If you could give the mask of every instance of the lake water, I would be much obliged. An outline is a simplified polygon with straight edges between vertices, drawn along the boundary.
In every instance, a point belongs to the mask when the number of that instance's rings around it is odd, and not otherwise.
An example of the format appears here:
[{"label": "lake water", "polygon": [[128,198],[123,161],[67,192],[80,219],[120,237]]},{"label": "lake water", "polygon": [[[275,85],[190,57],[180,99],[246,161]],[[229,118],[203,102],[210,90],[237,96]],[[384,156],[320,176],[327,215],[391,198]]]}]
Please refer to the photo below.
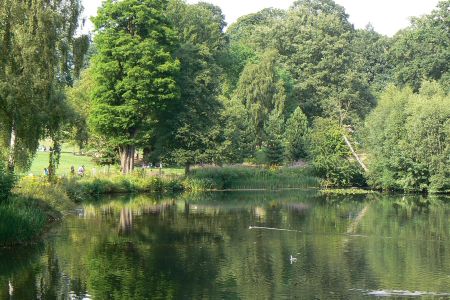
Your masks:
[{"label": "lake water", "polygon": [[84,205],[59,224],[54,225],[41,244],[16,250],[0,250],[0,299],[354,299],[384,297],[393,298],[450,299],[450,199],[437,197],[368,195],[355,197],[321,197],[314,191],[285,191],[281,192],[234,192],[176,196],[158,199],[150,196],[141,196],[105,199],[93,204]]}]

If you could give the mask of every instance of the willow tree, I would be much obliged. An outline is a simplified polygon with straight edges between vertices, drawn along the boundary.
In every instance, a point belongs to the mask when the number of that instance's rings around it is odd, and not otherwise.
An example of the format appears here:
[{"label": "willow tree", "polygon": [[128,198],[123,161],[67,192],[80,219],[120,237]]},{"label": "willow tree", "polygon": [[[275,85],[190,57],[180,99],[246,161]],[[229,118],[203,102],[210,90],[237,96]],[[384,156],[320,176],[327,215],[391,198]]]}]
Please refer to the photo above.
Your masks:
[{"label": "willow tree", "polygon": [[285,110],[286,100],[285,84],[278,74],[277,69],[277,62],[278,52],[269,50],[262,54],[260,61],[256,63],[250,62],[246,65],[240,76],[234,95],[234,97],[245,105],[248,111],[253,124],[254,130],[256,134],[255,138],[256,144],[260,147],[265,139],[264,128],[264,124],[268,121],[270,113],[274,110],[281,116]]},{"label": "willow tree", "polygon": [[75,32],[78,26],[78,21],[81,10],[80,0],[42,0],[28,1],[0,0],[0,130],[2,146],[7,149],[9,171],[14,171],[17,162],[24,167],[28,166],[38,146],[39,139],[58,129],[53,126],[60,123],[50,120],[53,116],[49,114],[56,105],[65,99],[61,92],[64,85],[71,82],[71,67],[74,57],[77,61],[82,51],[74,56],[73,48]]},{"label": "willow tree", "polygon": [[135,148],[148,143],[161,112],[169,102],[177,98],[177,88],[174,76],[178,73],[179,63],[173,57],[172,53],[175,37],[174,32],[170,27],[164,15],[167,5],[167,1],[154,0],[125,0],[121,1],[109,0],[104,2],[98,12],[98,16],[93,19],[97,33],[94,40],[97,48],[97,53],[93,58],[93,74],[96,84],[93,96],[92,112],[90,117],[90,121],[95,131],[106,138],[119,152],[122,171],[125,174],[133,170]]}]

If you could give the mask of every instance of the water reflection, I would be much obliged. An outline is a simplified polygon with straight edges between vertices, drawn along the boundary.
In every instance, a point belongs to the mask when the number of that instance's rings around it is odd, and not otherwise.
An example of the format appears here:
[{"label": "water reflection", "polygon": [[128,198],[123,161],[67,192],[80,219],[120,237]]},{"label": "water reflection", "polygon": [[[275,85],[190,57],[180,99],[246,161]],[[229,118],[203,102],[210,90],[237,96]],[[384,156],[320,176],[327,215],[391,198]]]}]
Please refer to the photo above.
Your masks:
[{"label": "water reflection", "polygon": [[181,196],[163,199],[155,199],[145,196],[111,199],[85,206],[51,231],[45,243],[17,251],[0,250],[0,299],[7,299],[87,299],[232,298],[249,298],[354,299],[377,296],[411,296],[417,290],[424,296],[446,297],[450,291],[450,204],[446,198],[370,196],[353,198],[345,197],[321,197],[311,191],[271,193],[223,193]]},{"label": "water reflection", "polygon": [[123,207],[120,212],[119,231],[119,235],[128,235],[132,232],[133,220],[133,214],[131,209],[127,207]]}]

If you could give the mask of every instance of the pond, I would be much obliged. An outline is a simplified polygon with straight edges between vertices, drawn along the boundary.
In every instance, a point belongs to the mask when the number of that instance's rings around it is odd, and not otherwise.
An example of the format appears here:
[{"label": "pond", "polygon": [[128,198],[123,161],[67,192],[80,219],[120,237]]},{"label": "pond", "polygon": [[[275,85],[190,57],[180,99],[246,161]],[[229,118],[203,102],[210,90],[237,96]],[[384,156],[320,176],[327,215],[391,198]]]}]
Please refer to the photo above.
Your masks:
[{"label": "pond", "polygon": [[117,198],[105,198],[98,202],[84,205],[50,230],[43,242],[35,246],[12,250],[0,249],[0,299],[294,299],[356,299],[381,297],[400,298],[450,299],[450,200],[444,197],[396,196],[379,195],[326,197],[307,191],[256,192],[228,192],[190,195],[186,194],[165,198],[158,198],[146,195]]}]

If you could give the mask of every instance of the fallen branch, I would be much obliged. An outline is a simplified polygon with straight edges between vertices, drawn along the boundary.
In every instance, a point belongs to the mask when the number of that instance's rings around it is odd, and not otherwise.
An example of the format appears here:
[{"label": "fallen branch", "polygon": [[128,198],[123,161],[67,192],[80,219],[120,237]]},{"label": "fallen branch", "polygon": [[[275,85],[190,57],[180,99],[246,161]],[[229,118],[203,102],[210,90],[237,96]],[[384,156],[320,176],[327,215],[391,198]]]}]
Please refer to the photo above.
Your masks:
[{"label": "fallen branch", "polygon": [[367,167],[360,158],[355,151],[347,137],[343,134],[342,136],[343,136],[345,142],[349,148],[351,152],[357,161],[366,173],[367,171],[368,173],[368,169]]}]

